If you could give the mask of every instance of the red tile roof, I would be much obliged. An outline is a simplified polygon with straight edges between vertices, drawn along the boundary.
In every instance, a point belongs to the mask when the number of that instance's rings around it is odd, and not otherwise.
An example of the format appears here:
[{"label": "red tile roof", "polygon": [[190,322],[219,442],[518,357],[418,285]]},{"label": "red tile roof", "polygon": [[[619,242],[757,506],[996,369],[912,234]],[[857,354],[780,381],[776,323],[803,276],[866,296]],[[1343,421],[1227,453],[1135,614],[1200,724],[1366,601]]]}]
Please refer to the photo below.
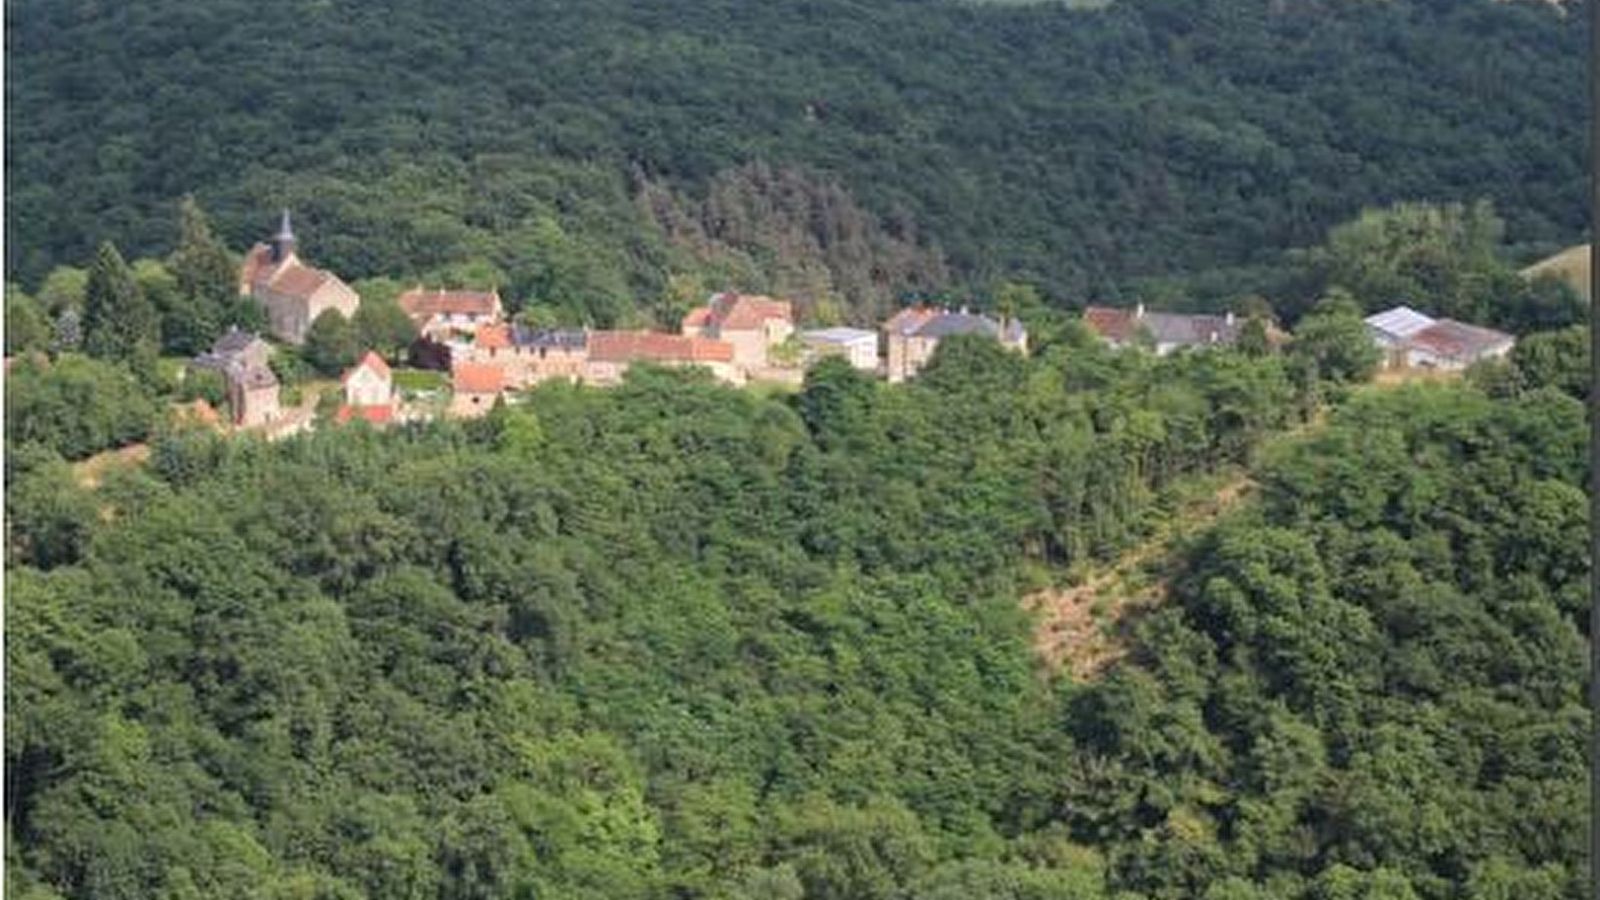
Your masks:
[{"label": "red tile roof", "polygon": [[708,307],[703,306],[691,310],[683,319],[681,324],[683,328],[695,328],[703,326],[709,322],[712,310]]},{"label": "red tile roof", "polygon": [[477,347],[488,350],[508,348],[512,345],[510,324],[482,325],[477,329],[474,342]]},{"label": "red tile roof", "polygon": [[391,370],[387,363],[377,354],[373,351],[369,350],[355,365],[344,373],[341,378],[341,383],[348,383],[349,379],[359,370],[365,368],[371,369],[385,379],[389,379],[391,375]]},{"label": "red tile roof", "polygon": [[393,421],[394,411],[392,406],[387,404],[378,405],[353,406],[346,404],[340,406],[335,417],[336,421],[340,423],[348,422],[353,418],[360,418],[374,424],[384,424]]},{"label": "red tile roof", "polygon": [[1084,320],[1088,327],[1103,337],[1115,341],[1127,341],[1136,334],[1135,319],[1135,311],[1130,309],[1093,306],[1088,306],[1084,313]]},{"label": "red tile roof", "polygon": [[589,359],[602,362],[623,362],[646,361],[669,362],[731,362],[733,358],[733,346],[725,341],[693,336],[674,335],[645,331],[596,331],[589,334]]},{"label": "red tile roof", "polygon": [[448,290],[441,288],[429,291],[419,287],[398,296],[397,302],[401,309],[414,319],[425,319],[437,315],[496,315],[500,309],[501,301],[497,291]]},{"label": "red tile roof", "polygon": [[455,364],[452,369],[452,389],[459,393],[498,393],[505,388],[505,372],[501,366],[463,361]]}]

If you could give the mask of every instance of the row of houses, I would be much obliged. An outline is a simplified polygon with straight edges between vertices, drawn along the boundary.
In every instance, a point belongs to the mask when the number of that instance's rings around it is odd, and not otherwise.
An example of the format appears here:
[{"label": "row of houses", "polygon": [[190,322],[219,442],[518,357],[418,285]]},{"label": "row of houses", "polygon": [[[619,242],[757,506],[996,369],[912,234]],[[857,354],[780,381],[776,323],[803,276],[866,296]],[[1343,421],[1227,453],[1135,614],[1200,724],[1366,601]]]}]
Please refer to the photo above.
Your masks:
[{"label": "row of houses", "polygon": [[1027,333],[1015,319],[1004,323],[969,311],[915,307],[904,310],[884,324],[881,332],[855,328],[796,329],[792,303],[770,297],[729,292],[718,293],[682,318],[677,333],[642,330],[603,330],[568,328],[537,328],[503,320],[498,296],[418,289],[401,296],[401,305],[412,318],[425,342],[440,346],[442,351],[425,350],[419,355],[446,358],[452,375],[452,412],[467,416],[488,408],[501,391],[524,389],[551,379],[604,386],[618,383],[633,364],[705,368],[718,380],[735,385],[762,382],[798,383],[809,364],[828,355],[843,358],[854,367],[899,381],[912,377],[930,360],[939,341],[953,334],[978,334],[993,337],[1009,348],[1026,351]]},{"label": "row of houses", "polygon": [[[691,366],[707,369],[717,380],[736,385],[759,381],[797,383],[808,365],[827,355],[897,383],[913,378],[930,362],[941,340],[954,335],[979,335],[1026,353],[1029,335],[1019,321],[969,311],[919,305],[900,310],[877,330],[843,327],[798,330],[790,301],[729,291],[716,294],[682,318],[677,332],[575,328],[535,328],[508,320],[498,292],[418,287],[400,294],[398,304],[418,330],[412,362],[450,371],[452,415],[479,416],[507,391],[521,390],[552,379],[596,385],[618,384],[632,365]],[[286,209],[276,235],[250,248],[240,272],[240,293],[255,298],[265,310],[270,334],[287,343],[301,344],[314,320],[329,309],[353,318],[361,297],[334,274],[302,262]],[[1453,369],[1508,352],[1514,339],[1502,333],[1397,307],[1365,320],[1388,366]],[[1129,308],[1088,306],[1083,317],[1087,326],[1112,346],[1140,346],[1163,355],[1180,349],[1230,345],[1238,340],[1244,323],[1232,313],[1190,314],[1149,310],[1141,303]],[[219,370],[225,380],[232,420],[238,427],[266,427],[284,416],[278,405],[278,382],[266,360],[271,347],[254,336],[233,332],[195,360],[197,367]],[[389,422],[399,413],[387,364],[370,352],[345,377],[346,397],[337,418]],[[1267,339],[1278,344],[1288,336],[1269,326]]]},{"label": "row of houses", "polygon": [[[1368,333],[1383,352],[1384,368],[1457,371],[1484,360],[1504,357],[1516,343],[1513,335],[1449,319],[1436,319],[1403,305],[1365,318]],[[1189,314],[1149,311],[1141,303],[1130,309],[1090,305],[1084,313],[1084,321],[1091,330],[1113,346],[1145,346],[1161,356],[1179,349],[1226,345],[1237,342],[1244,323],[1233,314]],[[1267,341],[1277,344],[1287,340],[1287,335],[1269,325],[1266,330]]]}]

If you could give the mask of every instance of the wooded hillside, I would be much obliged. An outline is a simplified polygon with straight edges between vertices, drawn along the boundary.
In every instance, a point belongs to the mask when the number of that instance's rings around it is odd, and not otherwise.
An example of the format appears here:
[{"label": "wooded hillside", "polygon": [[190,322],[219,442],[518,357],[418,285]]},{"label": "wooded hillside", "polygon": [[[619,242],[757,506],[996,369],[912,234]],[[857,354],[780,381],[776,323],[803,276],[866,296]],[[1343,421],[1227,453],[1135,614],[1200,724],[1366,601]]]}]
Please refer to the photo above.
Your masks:
[{"label": "wooded hillside", "polygon": [[[180,430],[157,434],[147,468],[108,473],[89,491],[38,445],[7,448],[7,894],[32,898],[254,897],[927,898],[1360,898],[1580,898],[1586,802],[1584,429],[1581,342],[1542,338],[1484,384],[1359,393],[1305,437],[1270,441],[1310,401],[1281,357],[1228,350],[1166,358],[1111,352],[1072,328],[1027,360],[975,339],[949,339],[920,381],[891,388],[830,360],[793,397],[756,397],[687,374],[641,371],[613,392],[543,386],[524,405],[477,422],[377,433],[358,425],[276,445]],[[1117,553],[1161,519],[1171,486],[1255,456],[1261,495],[1182,554],[1168,607],[1142,621],[1130,656],[1094,684],[1045,680],[1032,657],[1019,596],[1080,562]]]},{"label": "wooded hillside", "polygon": [[1270,264],[1284,247],[1311,245],[1362,207],[1409,199],[1495,201],[1514,244],[1567,245],[1584,231],[1586,52],[1582,9],[1565,16],[1546,4],[1476,0],[1120,0],[1103,10],[900,0],[486,2],[452,5],[410,0],[375,5],[341,0],[72,3],[22,0],[7,9],[7,275],[31,290],[54,264],[82,264],[99,240],[112,240],[132,258],[167,252],[178,196],[193,191],[236,248],[263,236],[281,205],[294,207],[308,254],[348,278],[444,276],[499,284],[509,295],[613,313],[656,298],[673,272],[722,286],[839,298],[872,309],[899,294],[1013,278],[1037,282],[1054,297],[1112,299],[1143,277]]}]

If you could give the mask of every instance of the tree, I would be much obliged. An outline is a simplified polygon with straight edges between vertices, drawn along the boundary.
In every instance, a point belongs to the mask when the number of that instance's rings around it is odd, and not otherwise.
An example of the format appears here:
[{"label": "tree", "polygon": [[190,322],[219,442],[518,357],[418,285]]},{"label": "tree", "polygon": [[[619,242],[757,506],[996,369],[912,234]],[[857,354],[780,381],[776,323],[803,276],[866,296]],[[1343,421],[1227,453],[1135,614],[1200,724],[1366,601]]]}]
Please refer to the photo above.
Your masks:
[{"label": "tree", "polygon": [[177,245],[166,263],[176,282],[176,292],[186,310],[197,318],[198,324],[189,329],[200,343],[208,342],[228,324],[243,324],[236,321],[239,292],[239,266],[234,257],[212,232],[206,215],[192,195],[186,195],[179,203],[179,233]]},{"label": "tree", "polygon": [[83,269],[65,266],[58,266],[49,273],[40,286],[36,297],[50,315],[57,316],[67,309],[82,310],[88,275]]},{"label": "tree", "polygon": [[4,351],[7,357],[30,351],[43,351],[48,347],[51,337],[50,323],[33,299],[8,286],[6,291],[4,309]]},{"label": "tree", "polygon": [[132,271],[115,247],[109,243],[102,243],[89,273],[85,291],[83,334],[84,348],[91,356],[143,366],[152,364],[159,345],[159,324],[155,310],[139,286]]},{"label": "tree", "polygon": [[75,351],[81,347],[83,339],[82,316],[76,308],[67,308],[60,313],[52,324],[50,347],[56,353]]},{"label": "tree", "polygon": [[1382,357],[1381,351],[1369,335],[1359,307],[1347,293],[1335,291],[1323,299],[1297,326],[1288,352],[1292,363],[1312,372],[1315,377],[1338,383],[1352,383],[1368,379],[1376,369]]},{"label": "tree", "polygon": [[1591,370],[1591,351],[1588,325],[1575,325],[1563,330],[1533,334],[1519,340],[1508,357],[1527,388],[1554,387],[1581,399],[1587,399],[1590,392]]},{"label": "tree", "polygon": [[364,296],[351,323],[358,347],[374,350],[390,362],[397,362],[418,336],[417,331],[411,320],[399,307],[393,299],[385,300]]},{"label": "tree", "polygon": [[302,355],[310,366],[325,375],[336,375],[353,364],[361,350],[354,326],[340,311],[330,308],[319,315],[308,329],[302,351]]}]

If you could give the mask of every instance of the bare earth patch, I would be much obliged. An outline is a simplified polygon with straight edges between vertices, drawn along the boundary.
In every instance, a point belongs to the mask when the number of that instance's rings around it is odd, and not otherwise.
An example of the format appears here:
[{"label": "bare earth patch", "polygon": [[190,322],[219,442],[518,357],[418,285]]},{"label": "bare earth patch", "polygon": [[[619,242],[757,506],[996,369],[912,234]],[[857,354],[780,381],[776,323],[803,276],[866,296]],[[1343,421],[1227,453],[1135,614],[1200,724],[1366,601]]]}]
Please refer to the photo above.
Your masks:
[{"label": "bare earth patch", "polygon": [[1064,588],[1046,588],[1023,599],[1024,608],[1035,614],[1034,649],[1049,676],[1065,670],[1076,680],[1093,680],[1124,655],[1129,627],[1138,617],[1166,600],[1168,573],[1149,573],[1151,563],[1164,557],[1176,538],[1205,527],[1239,503],[1256,485],[1246,475],[1239,475],[1177,513],[1169,524],[1107,566],[1091,574],[1082,584]]}]

